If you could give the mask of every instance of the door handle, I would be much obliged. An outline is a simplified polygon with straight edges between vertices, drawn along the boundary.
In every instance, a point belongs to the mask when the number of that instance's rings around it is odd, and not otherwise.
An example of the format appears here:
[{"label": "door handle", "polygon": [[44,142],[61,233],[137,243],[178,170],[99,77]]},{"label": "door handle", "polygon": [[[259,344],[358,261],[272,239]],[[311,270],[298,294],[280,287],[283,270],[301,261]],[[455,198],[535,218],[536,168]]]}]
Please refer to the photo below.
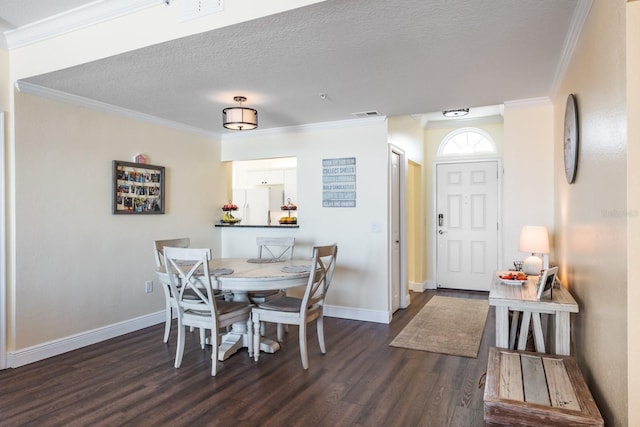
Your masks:
[{"label": "door handle", "polygon": [[442,234],[446,234],[448,232],[443,230],[438,230],[438,233],[442,235]]}]

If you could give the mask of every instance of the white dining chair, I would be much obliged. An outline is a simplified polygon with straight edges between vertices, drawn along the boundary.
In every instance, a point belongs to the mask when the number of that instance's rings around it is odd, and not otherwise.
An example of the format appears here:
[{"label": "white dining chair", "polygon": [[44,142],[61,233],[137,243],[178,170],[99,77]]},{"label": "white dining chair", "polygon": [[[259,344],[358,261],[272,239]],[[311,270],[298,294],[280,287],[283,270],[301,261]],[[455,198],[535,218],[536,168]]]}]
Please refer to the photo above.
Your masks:
[{"label": "white dining chair", "polygon": [[[258,249],[258,260],[263,260],[266,262],[274,262],[280,260],[293,259],[293,254],[295,243],[295,238],[291,236],[283,237],[257,237],[256,242]],[[272,299],[286,295],[286,292],[282,290],[271,290],[269,291],[256,291],[248,293],[248,297],[252,303],[257,304],[264,303]],[[284,332],[284,326],[278,323],[277,328],[278,339],[281,339]],[[265,326],[263,322],[260,327],[260,332],[264,337],[265,331]]]},{"label": "white dining chair", "polygon": [[[295,237],[257,237],[256,242],[258,249],[258,257],[256,261],[264,260],[264,262],[274,262],[279,260],[292,259],[295,242]],[[276,291],[251,292],[247,295],[253,303],[262,303],[275,297],[284,295],[282,291],[274,290]]]},{"label": "white dining chair", "polygon": [[331,282],[336,262],[337,244],[326,246],[317,246],[313,248],[313,255],[311,265],[311,271],[303,298],[284,296],[259,304],[252,309],[252,319],[254,326],[254,358],[257,363],[259,356],[258,348],[260,340],[260,322],[272,322],[282,324],[299,325],[299,342],[302,365],[304,369],[308,369],[307,339],[306,334],[307,324],[316,319],[318,340],[322,354],[326,353],[323,328],[323,311],[325,298]]},{"label": "white dining chair", "polygon": [[285,237],[256,237],[256,243],[258,247],[258,259],[265,259],[278,260],[283,259],[293,259],[293,252],[295,244],[295,238],[290,236]]},{"label": "white dining chair", "polygon": [[[175,363],[176,369],[181,366],[184,351],[185,339],[185,327],[189,326],[211,331],[212,359],[211,375],[216,376],[218,368],[218,353],[220,341],[219,328],[229,326],[237,322],[244,322],[249,325],[251,305],[247,302],[226,301],[215,297],[209,266],[211,255],[210,249],[164,247],[165,268],[176,273],[168,275],[172,294],[176,296],[178,319],[178,336]],[[252,343],[248,343],[249,354],[252,354]],[[189,294],[196,295],[193,299]]]},{"label": "white dining chair", "polygon": [[165,327],[163,341],[167,344],[170,334],[173,316],[173,312],[177,307],[175,299],[171,292],[168,276],[164,270],[164,248],[167,246],[173,247],[186,248],[190,246],[190,238],[178,238],[176,239],[158,240],[154,241],[154,255],[156,266],[156,275],[164,293],[165,299]]}]

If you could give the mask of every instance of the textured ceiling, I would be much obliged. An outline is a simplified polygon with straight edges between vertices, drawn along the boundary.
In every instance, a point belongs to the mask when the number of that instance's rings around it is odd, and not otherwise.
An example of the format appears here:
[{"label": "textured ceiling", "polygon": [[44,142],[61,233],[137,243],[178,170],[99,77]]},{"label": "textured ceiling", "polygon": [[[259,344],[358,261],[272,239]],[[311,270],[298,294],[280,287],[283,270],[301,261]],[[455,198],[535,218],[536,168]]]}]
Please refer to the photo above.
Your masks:
[{"label": "textured ceiling", "polygon": [[[551,94],[574,13],[580,0],[330,0],[324,2],[142,49],[74,67],[26,79],[31,83],[216,133],[223,133],[221,108],[234,105],[233,95],[245,95],[248,99],[245,105],[259,110],[259,129],[354,119],[353,113],[370,111],[389,116],[428,113],[454,108],[496,105],[509,101],[547,96]],[[21,0],[21,4],[48,4],[50,0]],[[0,15],[6,19],[4,5],[18,1],[0,0]]]}]

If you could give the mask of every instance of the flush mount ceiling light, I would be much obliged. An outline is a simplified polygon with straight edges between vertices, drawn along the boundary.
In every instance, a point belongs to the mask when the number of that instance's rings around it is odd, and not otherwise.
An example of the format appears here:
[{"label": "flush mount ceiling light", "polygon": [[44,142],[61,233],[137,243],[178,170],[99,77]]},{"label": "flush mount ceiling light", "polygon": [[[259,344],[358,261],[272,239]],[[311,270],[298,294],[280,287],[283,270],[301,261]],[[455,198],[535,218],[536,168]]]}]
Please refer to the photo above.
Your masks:
[{"label": "flush mount ceiling light", "polygon": [[257,128],[257,110],[250,108],[242,107],[242,103],[246,101],[246,97],[242,96],[236,96],[232,99],[240,104],[238,107],[230,107],[223,109],[223,124],[224,128],[234,130],[249,130]]},{"label": "flush mount ceiling light", "polygon": [[461,109],[444,110],[442,114],[446,117],[458,117],[467,115],[469,112],[469,108],[463,108]]}]

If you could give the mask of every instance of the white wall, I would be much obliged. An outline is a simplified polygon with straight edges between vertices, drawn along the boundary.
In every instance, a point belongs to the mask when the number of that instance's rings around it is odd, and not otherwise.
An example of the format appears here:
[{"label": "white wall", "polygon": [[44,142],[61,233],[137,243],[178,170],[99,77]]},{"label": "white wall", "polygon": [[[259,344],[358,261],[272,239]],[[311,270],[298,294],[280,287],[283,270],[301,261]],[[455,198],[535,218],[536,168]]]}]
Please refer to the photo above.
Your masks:
[{"label": "white wall", "polygon": [[[157,284],[153,293],[144,294],[144,281],[155,280],[152,252],[153,240],[186,236],[192,238],[192,245],[210,247],[219,253],[219,242],[214,239],[213,224],[224,201],[230,169],[219,161],[219,142],[209,139],[28,95],[16,93],[15,186],[13,207],[15,214],[15,255],[12,260],[15,276],[9,285],[11,297],[9,351],[15,355],[83,333],[164,310],[164,299],[161,288]],[[162,215],[112,215],[112,160],[130,161],[136,153],[147,153],[150,163],[166,167],[166,213]]]},{"label": "white wall", "polygon": [[[222,143],[222,160],[245,160],[262,158],[295,156],[297,160],[298,176],[298,207],[299,229],[293,233],[296,238],[296,256],[310,256],[312,245],[338,243],[338,260],[331,290],[328,295],[329,315],[381,322],[388,322],[390,318],[388,291],[388,238],[387,231],[388,213],[387,209],[388,195],[388,163],[387,126],[383,119],[340,122],[324,126],[312,126],[287,130],[234,134],[230,137],[225,137]],[[355,208],[322,208],[322,159],[352,157],[356,158],[357,199]],[[233,248],[240,247],[238,240],[245,240],[247,247],[255,247],[255,235],[266,233],[264,229],[216,229],[223,243],[222,250],[223,257],[237,254]]]}]

